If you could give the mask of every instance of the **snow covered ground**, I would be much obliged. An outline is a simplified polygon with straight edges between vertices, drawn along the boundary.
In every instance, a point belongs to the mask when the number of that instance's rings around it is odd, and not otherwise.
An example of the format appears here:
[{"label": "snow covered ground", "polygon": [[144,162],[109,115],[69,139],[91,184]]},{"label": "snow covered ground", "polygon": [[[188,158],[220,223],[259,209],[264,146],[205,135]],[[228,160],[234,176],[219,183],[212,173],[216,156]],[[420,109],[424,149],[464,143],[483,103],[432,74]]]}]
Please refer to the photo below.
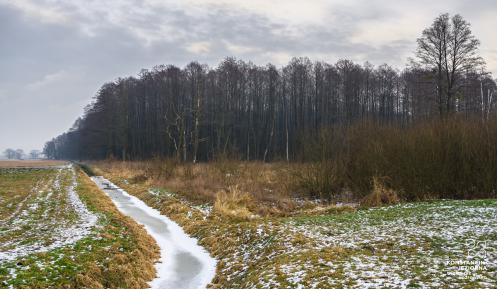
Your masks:
[{"label": "snow covered ground", "polygon": [[51,178],[35,185],[28,196],[19,203],[13,213],[1,222],[0,238],[2,241],[0,245],[0,264],[34,253],[46,252],[74,243],[90,234],[98,219],[97,215],[89,211],[79,198],[75,191],[76,183],[76,175],[73,166],[58,168]]},{"label": "snow covered ground", "polygon": [[482,201],[443,201],[416,203],[334,214],[292,217],[275,220],[260,220],[222,228],[218,231],[211,231],[220,240],[230,240],[225,247],[231,254],[223,254],[220,260],[220,275],[227,279],[227,284],[247,288],[432,288],[495,288],[497,281],[497,200]]},{"label": "snow covered ground", "polygon": [[288,251],[295,250],[295,254],[301,254],[307,250],[310,258],[317,257],[316,261],[306,265],[302,260],[293,264],[288,264],[285,270],[288,280],[296,285],[307,278],[307,285],[317,284],[318,278],[312,283],[312,272],[329,270],[330,275],[323,271],[327,284],[340,285],[347,285],[354,288],[406,288],[410,287],[433,288],[460,288],[466,286],[474,288],[494,288],[497,282],[497,201],[440,201],[434,202],[405,204],[389,207],[364,210],[348,214],[292,219],[283,226],[285,232],[303,236],[312,244],[312,248],[297,248],[288,243]]}]

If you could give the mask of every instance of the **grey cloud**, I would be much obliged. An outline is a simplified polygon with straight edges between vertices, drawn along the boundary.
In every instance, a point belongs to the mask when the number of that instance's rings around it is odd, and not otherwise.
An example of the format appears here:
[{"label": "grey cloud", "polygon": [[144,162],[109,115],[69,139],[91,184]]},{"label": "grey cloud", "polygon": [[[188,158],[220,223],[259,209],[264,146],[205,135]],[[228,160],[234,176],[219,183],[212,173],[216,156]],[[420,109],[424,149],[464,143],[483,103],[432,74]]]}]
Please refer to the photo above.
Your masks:
[{"label": "grey cloud", "polygon": [[[28,149],[41,147],[45,140],[66,130],[83,110],[84,106],[104,82],[111,81],[118,77],[137,74],[141,68],[149,68],[159,64],[174,64],[181,67],[193,59],[213,66],[226,56],[235,56],[261,64],[275,61],[275,56],[309,56],[313,59],[333,62],[341,58],[348,58],[360,62],[368,60],[376,65],[387,62],[401,69],[414,48],[415,40],[407,37],[378,45],[367,43],[354,43],[350,38],[364,22],[408,16],[410,11],[404,11],[402,1],[381,0],[377,1],[348,1],[338,5],[336,0],[328,4],[329,8],[322,23],[305,23],[298,25],[277,19],[270,19],[267,15],[230,5],[222,6],[211,3],[196,7],[168,4],[150,6],[147,1],[132,0],[115,2],[87,1],[36,1],[44,6],[53,5],[69,20],[61,23],[40,20],[33,17],[28,17],[20,10],[0,1],[0,151],[10,146]],[[459,10],[471,17],[470,21],[478,21],[478,13],[497,7],[495,1],[485,0],[469,3],[469,1],[448,1],[453,4],[451,12]],[[189,45],[200,42],[209,42],[209,53],[194,53],[188,50]],[[425,12],[435,15],[442,12],[431,8],[429,0],[419,0],[421,7],[417,13]],[[420,32],[425,24],[413,23]],[[240,47],[238,51],[231,49],[230,45]]]}]

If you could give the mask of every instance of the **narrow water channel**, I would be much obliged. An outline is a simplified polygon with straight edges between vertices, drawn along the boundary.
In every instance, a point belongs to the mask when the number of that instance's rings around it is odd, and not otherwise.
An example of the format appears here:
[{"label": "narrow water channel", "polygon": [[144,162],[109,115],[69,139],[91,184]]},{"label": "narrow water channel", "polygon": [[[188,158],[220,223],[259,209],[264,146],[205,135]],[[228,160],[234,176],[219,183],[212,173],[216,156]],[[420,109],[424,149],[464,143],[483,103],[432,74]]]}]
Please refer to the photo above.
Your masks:
[{"label": "narrow water channel", "polygon": [[95,183],[110,197],[122,213],[131,217],[137,222],[143,225],[148,232],[157,242],[160,247],[161,255],[160,262],[156,264],[157,273],[157,277],[149,283],[151,288],[160,289],[196,289],[205,288],[211,281],[214,278],[216,266],[216,260],[212,258],[204,248],[198,245],[197,240],[188,236],[179,225],[149,206],[139,199],[129,194],[101,176],[91,177]]}]

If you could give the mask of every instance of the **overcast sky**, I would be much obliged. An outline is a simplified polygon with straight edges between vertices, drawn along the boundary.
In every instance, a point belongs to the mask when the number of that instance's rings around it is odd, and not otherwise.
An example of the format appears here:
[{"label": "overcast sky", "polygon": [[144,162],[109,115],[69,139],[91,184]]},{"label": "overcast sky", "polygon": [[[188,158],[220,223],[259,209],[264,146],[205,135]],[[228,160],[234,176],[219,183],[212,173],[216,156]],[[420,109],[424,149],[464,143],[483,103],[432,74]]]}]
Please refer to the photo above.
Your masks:
[{"label": "overcast sky", "polygon": [[270,0],[185,0],[181,1],[159,0],[0,0],[0,152],[8,147],[29,149],[42,148],[44,142],[68,129],[102,84],[122,76],[136,75],[142,68],[150,68],[159,64],[172,64],[183,66],[194,59],[213,66],[229,55],[259,64],[273,63],[279,66],[284,65],[294,56],[307,56],[314,60],[323,60],[332,63],[343,57],[362,63],[367,60],[376,65],[387,63],[401,70],[415,49],[416,39],[439,13],[459,13],[472,23],[473,32],[482,42],[481,53],[487,62],[488,69],[497,75],[497,0],[418,0],[414,1],[386,0]]}]

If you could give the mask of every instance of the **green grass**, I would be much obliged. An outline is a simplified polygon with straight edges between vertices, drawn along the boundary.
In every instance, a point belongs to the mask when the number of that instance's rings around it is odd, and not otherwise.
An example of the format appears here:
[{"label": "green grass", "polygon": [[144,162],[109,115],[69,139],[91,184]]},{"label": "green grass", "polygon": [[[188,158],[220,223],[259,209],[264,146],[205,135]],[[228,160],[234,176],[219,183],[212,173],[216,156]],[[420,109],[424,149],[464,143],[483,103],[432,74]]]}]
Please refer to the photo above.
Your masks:
[{"label": "green grass", "polygon": [[102,269],[108,267],[110,258],[106,256],[112,256],[112,252],[130,252],[135,248],[134,241],[126,228],[114,221],[108,222],[110,216],[102,216],[103,218],[100,225],[107,224],[101,229],[105,228],[106,237],[102,238],[98,236],[99,232],[95,232],[95,235],[83,239],[72,245],[56,249],[46,253],[34,254],[1,265],[0,274],[0,285],[2,281],[6,286],[13,285],[15,289],[24,286],[39,288],[44,288],[53,287],[58,288],[64,285],[74,286],[76,283],[76,276],[88,269],[88,264],[99,264]]},{"label": "green grass", "polygon": [[5,222],[16,211],[18,207],[24,205],[23,200],[27,198],[32,192],[33,187],[41,184],[47,177],[53,173],[53,170],[41,170],[13,169],[5,169],[0,168],[0,209],[0,222]]},{"label": "green grass", "polygon": [[[78,229],[78,222],[81,221],[77,212],[72,209],[67,196],[67,191],[72,184],[73,171],[68,169],[62,170],[48,169],[41,179],[32,178],[36,182],[29,191],[21,206],[1,224],[8,229],[2,233],[0,237],[1,244],[0,248],[5,251],[10,249],[14,249],[20,245],[27,246],[48,246],[62,239],[60,235],[64,230],[71,230]],[[33,176],[33,173],[28,170],[20,170],[15,176],[26,174],[28,178]],[[14,184],[18,182],[20,178],[15,177],[11,180],[4,180],[6,184]]]},{"label": "green grass", "polygon": [[[83,174],[76,173],[77,184],[75,191],[91,213],[98,215],[98,221],[84,236],[75,242],[52,247],[48,250],[35,250],[26,254],[21,252],[15,260],[0,260],[0,288],[144,288],[147,281],[154,276],[153,262],[158,255],[157,247],[143,229],[130,219],[121,215],[106,196]],[[2,224],[0,232],[0,254],[24,246],[49,246],[72,235],[70,230],[67,236],[59,238],[58,233],[73,229],[81,220],[79,215],[72,207],[68,198],[68,188],[73,183],[74,173],[71,169],[56,170],[52,169],[38,170],[19,169],[1,175],[0,191],[4,197],[13,188],[28,190],[35,188],[28,196],[26,202],[15,216]]]},{"label": "green grass", "polygon": [[[478,200],[476,201],[440,201],[406,204],[383,208],[371,209],[337,215],[303,216],[286,220],[286,229],[302,234],[315,243],[315,248],[308,255],[313,251],[333,247],[344,248],[347,253],[335,258],[329,270],[348,273],[339,278],[341,283],[348,283],[363,286],[389,286],[393,288],[406,286],[435,288],[442,287],[456,287],[483,288],[497,282],[496,270],[497,248],[497,200]],[[476,270],[461,268],[452,264],[456,262],[471,264],[482,262],[488,266],[483,270]]]}]

